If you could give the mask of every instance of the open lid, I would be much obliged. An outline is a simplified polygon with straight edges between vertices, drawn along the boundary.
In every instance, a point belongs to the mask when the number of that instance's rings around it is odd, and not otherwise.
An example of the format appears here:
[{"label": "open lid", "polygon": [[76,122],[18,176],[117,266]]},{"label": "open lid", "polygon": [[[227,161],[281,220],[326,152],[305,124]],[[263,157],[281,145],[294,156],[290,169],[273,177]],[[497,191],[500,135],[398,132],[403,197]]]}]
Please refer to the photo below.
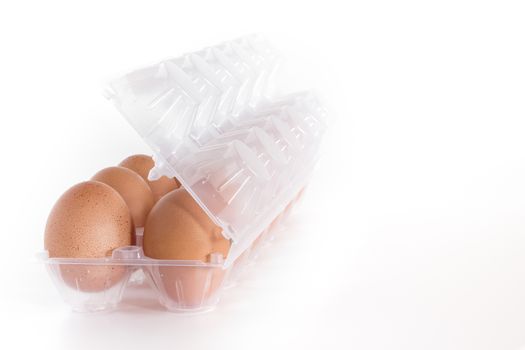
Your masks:
[{"label": "open lid", "polygon": [[131,72],[110,83],[107,92],[110,99],[152,149],[156,165],[149,173],[150,180],[161,176],[176,177],[216,224],[222,228],[224,236],[232,240],[232,246],[226,261],[226,266],[236,259],[271,223],[304,186],[315,162],[320,140],[324,130],[324,111],[315,96],[308,92],[274,98],[270,96],[271,78],[280,59],[273,49],[259,37],[246,37],[191,53]]}]

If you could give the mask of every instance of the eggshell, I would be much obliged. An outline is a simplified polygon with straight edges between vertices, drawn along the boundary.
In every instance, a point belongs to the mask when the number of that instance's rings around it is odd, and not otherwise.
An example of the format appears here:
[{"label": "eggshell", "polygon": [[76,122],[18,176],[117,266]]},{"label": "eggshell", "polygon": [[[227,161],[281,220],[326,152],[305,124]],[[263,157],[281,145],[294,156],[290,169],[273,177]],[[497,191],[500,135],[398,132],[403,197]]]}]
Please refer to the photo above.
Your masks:
[{"label": "eggshell", "polygon": [[164,302],[171,304],[168,308],[187,309],[197,309],[203,307],[212,302],[212,298],[216,297],[225,275],[225,271],[219,266],[212,267],[208,266],[196,267],[198,266],[159,266],[153,268],[152,276]]},{"label": "eggshell", "polygon": [[154,160],[149,156],[140,154],[138,155],[133,155],[123,160],[119,165],[120,166],[132,170],[141,176],[148,184],[154,196],[154,200],[157,201],[166,194],[180,187],[180,182],[176,179],[163,176],[156,180],[152,181],[148,180],[149,171],[154,167]]},{"label": "eggshell", "polygon": [[[133,232],[132,220],[128,207],[120,195],[113,188],[100,182],[88,181],[73,186],[60,197],[52,209],[47,221],[44,238],[44,246],[51,258],[101,258],[109,256],[115,248],[131,244]],[[87,266],[69,264],[71,265],[60,265],[61,277],[68,285],[83,291],[99,291],[110,287],[122,280],[125,274],[125,269],[121,267],[97,265]]]},{"label": "eggshell", "polygon": [[195,260],[208,261],[210,254],[214,252],[222,253],[226,257],[230,247],[230,242],[223,237],[221,228],[215,224],[195,201],[187,191],[181,188],[167,194],[152,208],[144,229],[144,239],[143,243],[145,256],[160,259]]},{"label": "eggshell", "polygon": [[[154,206],[147,220],[144,230],[144,252],[146,256],[157,259],[184,260],[200,260],[205,262],[209,261],[210,253],[220,253],[226,258],[230,247],[230,241],[222,236],[220,227],[216,226],[186,190],[181,188],[167,194]],[[172,266],[161,266],[154,269],[152,275],[165,298],[182,307],[199,307],[214,295],[224,278],[224,270],[219,266],[212,267]]]},{"label": "eggshell", "polygon": [[154,197],[147,183],[143,180],[141,176],[129,169],[122,167],[109,167],[100,171],[93,176],[91,180],[102,182],[114,188],[122,197],[128,206],[132,216],[135,227],[143,227],[147,217],[154,203]]}]

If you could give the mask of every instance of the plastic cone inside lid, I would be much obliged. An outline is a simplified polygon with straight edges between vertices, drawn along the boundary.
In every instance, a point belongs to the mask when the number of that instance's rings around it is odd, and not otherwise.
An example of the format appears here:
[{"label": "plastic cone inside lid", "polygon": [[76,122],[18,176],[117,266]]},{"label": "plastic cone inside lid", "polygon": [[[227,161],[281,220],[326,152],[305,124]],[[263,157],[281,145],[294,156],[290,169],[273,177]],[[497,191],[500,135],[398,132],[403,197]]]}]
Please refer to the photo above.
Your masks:
[{"label": "plastic cone inside lid", "polygon": [[152,179],[161,176],[176,177],[206,212],[223,230],[225,237],[232,239],[232,247],[225,264],[229,265],[280,215],[306,184],[315,163],[324,127],[325,112],[315,96],[308,92],[276,97],[270,96],[271,77],[279,60],[274,50],[258,36],[240,39],[162,62],[127,74],[111,83],[108,90],[110,99],[153,150],[156,167],[149,172]]}]

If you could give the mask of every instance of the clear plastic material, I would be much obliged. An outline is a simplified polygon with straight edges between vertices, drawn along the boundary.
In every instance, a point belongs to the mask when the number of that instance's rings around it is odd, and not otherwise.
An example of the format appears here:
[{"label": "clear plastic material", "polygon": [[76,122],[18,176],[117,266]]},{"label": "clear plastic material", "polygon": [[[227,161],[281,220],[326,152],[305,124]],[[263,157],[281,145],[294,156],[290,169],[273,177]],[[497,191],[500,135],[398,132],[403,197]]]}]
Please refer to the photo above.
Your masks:
[{"label": "clear plastic material", "polygon": [[[149,173],[150,180],[161,176],[176,177],[216,224],[222,228],[224,236],[233,242],[225,262],[218,258],[210,264],[193,261],[160,261],[141,256],[123,260],[119,258],[123,248],[116,250],[112,258],[100,263],[104,266],[126,266],[119,281],[107,280],[108,289],[96,297],[100,304],[111,305],[118,303],[123,288],[135,269],[142,270],[146,278],[158,293],[160,302],[169,309],[181,311],[206,309],[215,304],[222,288],[231,285],[246,265],[256,256],[261,246],[272,237],[276,228],[302,193],[317,159],[320,142],[325,128],[324,123],[325,111],[313,93],[305,92],[277,96],[271,92],[273,75],[278,65],[279,55],[260,37],[249,37],[235,40],[137,70],[111,82],[107,90],[107,96],[153,150],[155,166]],[[50,270],[60,286],[71,284],[59,280],[64,273],[62,267],[72,262],[59,259],[48,259]],[[100,307],[90,295],[71,302],[78,309],[96,309]],[[64,298],[71,300],[70,293],[65,293]]]},{"label": "clear plastic material", "polygon": [[49,258],[46,251],[40,258],[44,263],[63,299],[74,310],[80,312],[91,312],[112,310],[117,308],[123,297],[124,291],[145,284],[154,292],[159,302],[169,311],[187,313],[205,312],[213,309],[219,301],[222,291],[235,284],[245,270],[257,257],[260,250],[272,240],[275,234],[282,232],[281,218],[288,215],[299,195],[272,224],[230,266],[226,266],[221,254],[213,254],[210,262],[182,260],[162,260],[145,257],[141,245],[141,229],[137,230],[137,246],[126,246],[115,249],[111,257],[97,259]]}]

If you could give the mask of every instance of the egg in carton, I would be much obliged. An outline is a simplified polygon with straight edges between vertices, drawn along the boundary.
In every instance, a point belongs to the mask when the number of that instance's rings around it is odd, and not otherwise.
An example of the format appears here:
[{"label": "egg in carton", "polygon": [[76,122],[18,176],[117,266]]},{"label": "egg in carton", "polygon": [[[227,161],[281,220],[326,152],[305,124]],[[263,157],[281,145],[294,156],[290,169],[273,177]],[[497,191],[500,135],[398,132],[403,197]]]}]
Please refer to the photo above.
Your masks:
[{"label": "egg in carton", "polygon": [[[139,239],[135,239],[137,245],[125,245],[113,248],[111,255],[90,257],[78,256],[57,257],[53,255],[45,259],[49,270],[64,297],[75,309],[86,311],[106,309],[117,306],[132,274],[142,270],[160,301],[169,311],[194,312],[207,310],[215,306],[224,287],[233,285],[245,265],[252,261],[265,241],[269,240],[302,194],[315,164],[324,129],[325,112],[314,93],[305,92],[275,97],[271,92],[273,75],[280,59],[272,47],[259,37],[247,37],[228,42],[131,72],[112,82],[108,87],[107,96],[153,150],[154,163],[144,181],[150,184],[161,179],[179,182],[182,187],[155,199],[156,203],[146,219],[144,231],[138,227]],[[120,273],[106,273],[107,279],[97,291],[82,288],[82,282],[96,271],[104,268]],[[73,265],[83,274],[63,274],[64,267]]]}]

